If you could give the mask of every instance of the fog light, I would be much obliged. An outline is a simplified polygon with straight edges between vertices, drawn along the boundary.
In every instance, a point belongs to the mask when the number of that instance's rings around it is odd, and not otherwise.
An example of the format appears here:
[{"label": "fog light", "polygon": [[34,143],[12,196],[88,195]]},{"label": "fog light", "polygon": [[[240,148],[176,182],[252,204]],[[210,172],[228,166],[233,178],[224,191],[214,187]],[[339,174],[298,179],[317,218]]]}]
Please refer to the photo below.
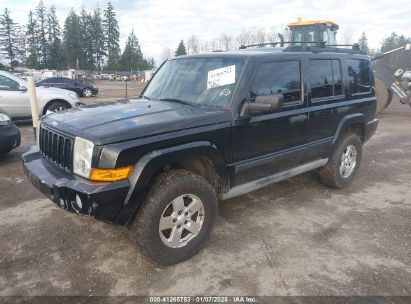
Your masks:
[{"label": "fog light", "polygon": [[79,210],[81,210],[83,206],[82,207],[82,202],[81,198],[77,195],[76,196],[76,204]]}]

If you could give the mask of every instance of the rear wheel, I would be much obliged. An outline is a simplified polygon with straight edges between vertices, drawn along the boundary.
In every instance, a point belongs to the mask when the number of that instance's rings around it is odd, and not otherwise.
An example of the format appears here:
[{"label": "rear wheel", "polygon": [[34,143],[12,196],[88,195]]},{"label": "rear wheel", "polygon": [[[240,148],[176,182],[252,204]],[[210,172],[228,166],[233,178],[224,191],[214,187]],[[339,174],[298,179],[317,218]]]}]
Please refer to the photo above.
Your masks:
[{"label": "rear wheel", "polygon": [[48,114],[56,112],[60,112],[70,108],[72,107],[67,103],[64,101],[54,101],[49,104],[44,111],[44,114]]},{"label": "rear wheel", "polygon": [[93,94],[91,89],[89,88],[84,88],[82,91],[82,96],[85,97],[91,97],[92,95]]},{"label": "rear wheel", "polygon": [[186,170],[171,170],[158,176],[150,188],[146,198],[129,228],[133,240],[146,256],[161,264],[173,264],[184,260],[196,254],[202,247],[210,236],[218,212],[217,207],[218,203],[216,194],[212,186],[202,177]]},{"label": "rear wheel", "polygon": [[340,189],[347,187],[353,180],[360,166],[362,154],[362,143],[360,138],[357,134],[349,133],[339,140],[330,156],[328,163],[319,170],[320,179],[325,185]]}]

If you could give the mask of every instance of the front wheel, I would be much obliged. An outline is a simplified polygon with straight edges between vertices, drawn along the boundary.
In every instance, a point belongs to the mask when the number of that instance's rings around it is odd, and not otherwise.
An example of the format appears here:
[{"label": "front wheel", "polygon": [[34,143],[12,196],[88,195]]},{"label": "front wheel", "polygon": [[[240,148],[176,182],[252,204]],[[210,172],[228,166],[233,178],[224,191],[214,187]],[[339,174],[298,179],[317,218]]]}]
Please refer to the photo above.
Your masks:
[{"label": "front wheel", "polygon": [[50,103],[44,111],[45,114],[47,114],[64,111],[65,110],[71,108],[71,106],[67,103],[63,101],[55,101],[51,103]]},{"label": "front wheel", "polygon": [[183,170],[171,170],[158,176],[150,188],[146,198],[129,228],[133,240],[146,256],[161,264],[173,264],[185,260],[194,255],[200,250],[210,236],[218,211],[218,200],[214,189],[204,178],[191,172]]},{"label": "front wheel", "polygon": [[362,143],[360,137],[356,134],[349,133],[339,140],[330,156],[328,163],[320,169],[319,173],[321,182],[328,186],[340,189],[345,188],[352,182],[360,166],[362,155]]}]

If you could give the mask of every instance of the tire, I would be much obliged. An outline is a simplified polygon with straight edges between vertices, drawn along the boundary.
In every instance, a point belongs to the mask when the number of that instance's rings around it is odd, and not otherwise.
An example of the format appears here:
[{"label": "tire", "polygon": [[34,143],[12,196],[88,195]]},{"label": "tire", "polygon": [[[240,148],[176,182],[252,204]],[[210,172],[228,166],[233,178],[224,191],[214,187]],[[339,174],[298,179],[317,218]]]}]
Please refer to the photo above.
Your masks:
[{"label": "tire", "polygon": [[[218,200],[214,189],[204,178],[189,171],[183,170],[170,170],[158,176],[152,184],[146,197],[129,227],[132,240],[141,250],[143,254],[160,264],[168,265],[177,263],[193,256],[202,248],[210,236],[218,213]],[[200,206],[199,201],[203,207],[185,218],[185,211],[180,216],[177,211],[183,206],[183,210],[187,210],[194,204],[193,211]],[[171,237],[179,235],[181,230],[181,240],[177,242],[178,238]],[[160,221],[162,217],[165,224],[161,228]],[[183,222],[189,218],[189,224]],[[197,231],[196,235],[189,230]],[[165,227],[172,227],[172,228],[161,230]],[[200,227],[198,230],[194,229]]]},{"label": "tire", "polygon": [[[362,143],[360,137],[356,134],[348,133],[339,140],[331,153],[328,163],[319,170],[319,176],[322,183],[333,188],[342,189],[348,187],[354,178],[360,166],[362,155]],[[351,157],[347,156],[348,153]]]},{"label": "tire", "polygon": [[70,108],[72,107],[66,102],[64,101],[54,101],[49,104],[44,111],[44,114],[48,114],[48,112],[60,112]]},{"label": "tire", "polygon": [[84,88],[82,91],[82,96],[85,97],[91,97],[93,94],[91,89],[89,88]]}]

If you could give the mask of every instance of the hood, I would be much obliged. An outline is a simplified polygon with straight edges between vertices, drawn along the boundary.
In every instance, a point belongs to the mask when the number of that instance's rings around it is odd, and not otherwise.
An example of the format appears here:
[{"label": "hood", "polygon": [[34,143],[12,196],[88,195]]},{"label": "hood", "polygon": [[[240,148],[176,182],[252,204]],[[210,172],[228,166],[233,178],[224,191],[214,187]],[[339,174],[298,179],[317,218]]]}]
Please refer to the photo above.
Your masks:
[{"label": "hood", "polygon": [[46,116],[42,119],[42,123],[52,126],[53,129],[60,130],[73,136],[79,136],[92,141],[97,145],[100,145],[144,137],[191,128],[231,121],[231,113],[226,110],[195,107],[176,103],[161,101],[152,101],[140,99],[133,100],[122,100],[102,103],[74,108],[63,112],[50,114]]},{"label": "hood", "polygon": [[40,87],[36,87],[36,92],[40,94],[49,94],[47,95],[54,94],[52,95],[70,94],[71,92],[71,91],[63,89],[53,87],[39,86]]}]

